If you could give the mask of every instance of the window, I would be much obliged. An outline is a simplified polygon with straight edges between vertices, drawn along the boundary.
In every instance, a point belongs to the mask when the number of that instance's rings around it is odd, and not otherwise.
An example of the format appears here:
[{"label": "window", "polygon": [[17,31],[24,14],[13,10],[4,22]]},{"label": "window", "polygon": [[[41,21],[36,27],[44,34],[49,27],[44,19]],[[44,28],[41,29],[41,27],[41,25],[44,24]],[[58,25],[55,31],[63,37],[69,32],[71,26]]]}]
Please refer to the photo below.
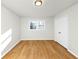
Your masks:
[{"label": "window", "polygon": [[45,22],[43,21],[30,21],[29,28],[31,29],[40,30],[45,28]]}]

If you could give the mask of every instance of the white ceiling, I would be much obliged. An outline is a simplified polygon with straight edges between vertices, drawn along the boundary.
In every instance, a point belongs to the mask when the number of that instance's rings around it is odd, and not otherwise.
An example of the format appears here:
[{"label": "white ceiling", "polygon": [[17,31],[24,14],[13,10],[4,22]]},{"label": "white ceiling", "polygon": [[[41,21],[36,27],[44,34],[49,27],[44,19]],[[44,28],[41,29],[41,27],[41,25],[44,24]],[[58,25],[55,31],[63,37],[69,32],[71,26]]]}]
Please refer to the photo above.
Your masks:
[{"label": "white ceiling", "polygon": [[35,6],[34,3],[35,0],[2,0],[2,5],[4,5],[8,8],[15,12],[17,13],[15,14],[18,14],[20,16],[29,16],[36,17],[49,16],[53,16],[59,12],[72,5],[73,4],[77,3],[77,0],[43,0],[43,5],[39,7]]}]

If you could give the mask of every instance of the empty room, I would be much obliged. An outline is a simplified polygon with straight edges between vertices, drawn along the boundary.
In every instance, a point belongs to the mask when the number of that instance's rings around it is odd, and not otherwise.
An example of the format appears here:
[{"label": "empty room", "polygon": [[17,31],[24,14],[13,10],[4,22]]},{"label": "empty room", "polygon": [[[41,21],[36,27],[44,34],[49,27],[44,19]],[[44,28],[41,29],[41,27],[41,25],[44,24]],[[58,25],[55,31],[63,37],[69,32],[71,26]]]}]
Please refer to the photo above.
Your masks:
[{"label": "empty room", "polygon": [[0,30],[0,37],[1,49],[0,47],[1,53],[1,58],[4,59],[78,59],[78,0],[1,0],[1,11]]}]

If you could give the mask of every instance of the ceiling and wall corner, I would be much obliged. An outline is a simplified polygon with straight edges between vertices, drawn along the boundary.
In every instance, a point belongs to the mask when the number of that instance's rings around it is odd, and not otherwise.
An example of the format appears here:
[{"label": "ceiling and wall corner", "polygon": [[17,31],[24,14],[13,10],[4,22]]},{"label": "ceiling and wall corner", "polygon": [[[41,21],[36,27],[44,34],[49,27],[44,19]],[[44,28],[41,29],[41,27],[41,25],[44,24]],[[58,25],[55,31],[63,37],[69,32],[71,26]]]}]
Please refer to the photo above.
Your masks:
[{"label": "ceiling and wall corner", "polygon": [[55,15],[66,8],[78,2],[76,1],[78,0],[42,0],[43,2],[42,6],[38,6],[40,7],[34,5],[34,1],[36,0],[3,0],[1,1],[2,5],[4,5],[5,6],[20,16],[24,16],[37,17],[43,17],[47,16],[45,17],[50,16],[54,16]]},{"label": "ceiling and wall corner", "polygon": [[21,17],[21,16],[11,9],[5,5],[3,4],[1,4],[1,7],[3,7],[7,9],[14,14],[19,17]]}]

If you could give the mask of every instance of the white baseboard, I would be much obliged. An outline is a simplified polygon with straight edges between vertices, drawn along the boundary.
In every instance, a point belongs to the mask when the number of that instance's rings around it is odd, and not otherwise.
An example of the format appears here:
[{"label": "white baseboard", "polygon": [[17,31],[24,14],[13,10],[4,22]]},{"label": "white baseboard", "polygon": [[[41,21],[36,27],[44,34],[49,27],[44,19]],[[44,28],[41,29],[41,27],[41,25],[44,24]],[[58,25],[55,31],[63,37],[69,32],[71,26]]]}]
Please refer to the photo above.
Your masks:
[{"label": "white baseboard", "polygon": [[1,58],[6,55],[9,51],[15,47],[21,40],[19,40],[12,46],[11,47],[11,48],[6,51],[2,56],[1,54]]},{"label": "white baseboard", "polygon": [[45,39],[39,38],[35,38],[29,39],[31,38],[28,38],[24,39],[20,39],[23,40],[54,40],[52,39],[47,39],[43,38]]},{"label": "white baseboard", "polygon": [[78,55],[77,55],[70,50],[68,48],[68,51],[76,57],[78,57]]},{"label": "white baseboard", "polygon": [[56,40],[53,40],[57,42],[64,47],[72,54],[76,57],[78,57],[78,55],[77,55],[69,49],[63,45],[61,44]]}]

